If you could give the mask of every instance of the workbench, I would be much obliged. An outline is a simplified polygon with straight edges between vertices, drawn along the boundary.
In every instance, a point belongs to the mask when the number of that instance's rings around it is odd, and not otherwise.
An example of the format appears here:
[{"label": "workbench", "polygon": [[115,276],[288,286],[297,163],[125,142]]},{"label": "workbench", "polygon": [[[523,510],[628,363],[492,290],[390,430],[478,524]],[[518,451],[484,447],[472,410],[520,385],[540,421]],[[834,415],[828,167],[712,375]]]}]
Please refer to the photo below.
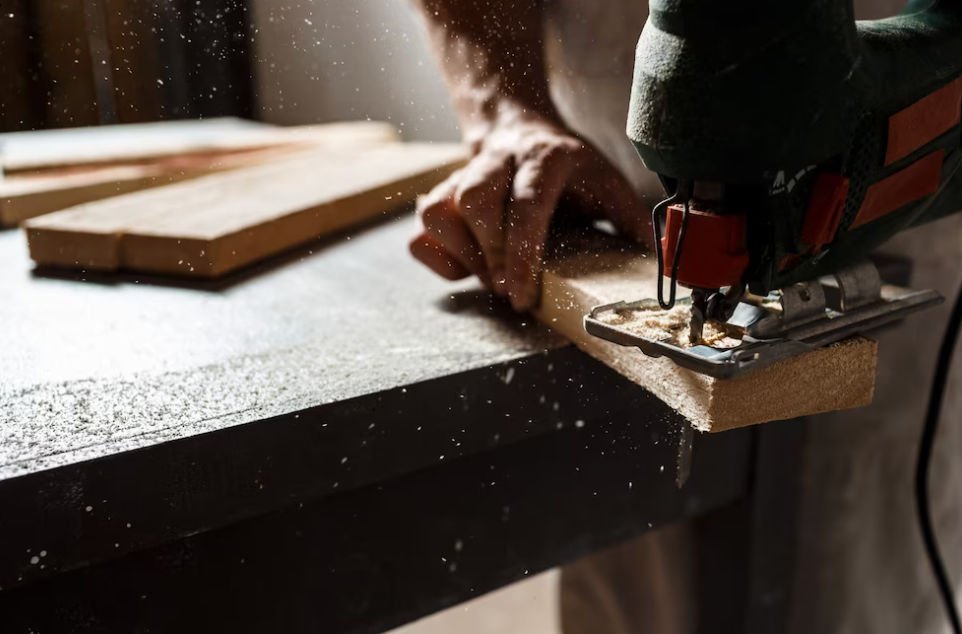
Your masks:
[{"label": "workbench", "polygon": [[416,229],[413,216],[402,217],[336,236],[214,284],[33,270],[20,231],[0,232],[0,629],[5,634],[85,632],[378,633],[683,518],[698,518],[704,632],[777,632],[785,617],[790,579],[794,477],[805,425],[797,421],[695,437],[691,479],[679,490],[675,470],[686,422],[648,394],[470,283],[451,284],[437,279],[408,256],[406,244]]}]

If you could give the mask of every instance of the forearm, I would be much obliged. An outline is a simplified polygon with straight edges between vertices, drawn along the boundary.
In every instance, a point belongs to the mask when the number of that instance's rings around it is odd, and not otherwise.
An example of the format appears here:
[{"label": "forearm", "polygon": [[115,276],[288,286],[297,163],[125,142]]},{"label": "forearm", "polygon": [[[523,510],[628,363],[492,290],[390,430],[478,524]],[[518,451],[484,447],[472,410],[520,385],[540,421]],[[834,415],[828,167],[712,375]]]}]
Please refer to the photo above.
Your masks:
[{"label": "forearm", "polygon": [[531,112],[557,119],[558,115],[550,99],[545,67],[542,25],[542,9],[540,0],[411,0],[420,10],[435,54],[440,64],[467,139],[476,141],[499,117],[515,117]]}]

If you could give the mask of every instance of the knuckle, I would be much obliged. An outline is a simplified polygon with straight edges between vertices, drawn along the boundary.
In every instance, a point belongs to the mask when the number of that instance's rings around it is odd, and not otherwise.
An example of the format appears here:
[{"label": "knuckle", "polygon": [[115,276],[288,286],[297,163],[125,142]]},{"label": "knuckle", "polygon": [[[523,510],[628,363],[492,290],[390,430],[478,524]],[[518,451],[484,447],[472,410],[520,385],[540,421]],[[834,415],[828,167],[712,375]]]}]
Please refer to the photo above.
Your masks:
[{"label": "knuckle", "polygon": [[437,201],[424,206],[419,211],[422,222],[426,228],[434,228],[441,224],[444,220],[445,208],[443,201]]},{"label": "knuckle", "polygon": [[472,178],[462,181],[453,195],[453,205],[464,216],[472,218],[487,217],[493,214],[500,213],[499,209],[503,206],[504,191],[507,184],[507,171],[505,167],[499,164],[492,164],[481,167]]},{"label": "knuckle", "polygon": [[576,137],[570,136],[565,138],[563,144],[567,152],[572,153],[577,153],[587,151],[588,147],[584,141]]},{"label": "knuckle", "polygon": [[532,143],[526,147],[521,157],[522,162],[543,162],[553,154],[555,145],[551,140],[546,139],[542,139]]},{"label": "knuckle", "polygon": [[486,193],[485,183],[482,181],[476,181],[472,182],[462,182],[454,196],[454,200],[455,204],[459,209],[477,212],[479,207],[485,203]]},{"label": "knuckle", "polygon": [[569,153],[567,148],[562,143],[557,143],[545,147],[539,157],[542,163],[546,165],[555,165],[566,158]]},{"label": "knuckle", "polygon": [[416,205],[417,213],[423,217],[428,212],[437,208],[446,206],[453,192],[454,182],[450,178],[435,187],[428,193],[418,198]]},{"label": "knuckle", "polygon": [[523,177],[516,180],[513,188],[511,200],[515,207],[523,211],[533,211],[544,206],[554,193],[549,191],[544,167],[531,167]]},{"label": "knuckle", "polygon": [[511,199],[514,209],[521,213],[528,213],[538,206],[545,196],[542,188],[537,187],[535,183],[528,182],[523,184],[516,184]]},{"label": "knuckle", "polygon": [[464,174],[472,178],[483,178],[502,169],[511,159],[512,153],[510,145],[503,146],[493,145],[488,145],[483,148],[480,153],[473,157],[468,167],[464,168]]},{"label": "knuckle", "polygon": [[565,135],[552,134],[543,136],[532,142],[525,155],[526,159],[549,163],[562,161],[581,152],[584,148],[584,144],[577,138]]}]

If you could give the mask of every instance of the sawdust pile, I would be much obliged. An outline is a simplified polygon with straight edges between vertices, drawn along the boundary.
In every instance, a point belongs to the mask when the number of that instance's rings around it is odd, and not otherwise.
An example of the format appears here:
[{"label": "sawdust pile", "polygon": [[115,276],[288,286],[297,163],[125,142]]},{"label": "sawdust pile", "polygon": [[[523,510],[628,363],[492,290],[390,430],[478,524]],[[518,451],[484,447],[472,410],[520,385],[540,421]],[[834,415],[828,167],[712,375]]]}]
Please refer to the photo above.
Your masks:
[{"label": "sawdust pile", "polygon": [[[645,338],[657,341],[663,341],[681,348],[692,348],[689,339],[689,325],[691,309],[689,304],[677,304],[670,310],[647,310],[643,309],[612,311],[598,315],[598,319],[607,324],[618,327]],[[741,334],[735,329],[716,322],[707,322],[704,327],[702,344],[721,349],[728,349],[741,345]]]}]

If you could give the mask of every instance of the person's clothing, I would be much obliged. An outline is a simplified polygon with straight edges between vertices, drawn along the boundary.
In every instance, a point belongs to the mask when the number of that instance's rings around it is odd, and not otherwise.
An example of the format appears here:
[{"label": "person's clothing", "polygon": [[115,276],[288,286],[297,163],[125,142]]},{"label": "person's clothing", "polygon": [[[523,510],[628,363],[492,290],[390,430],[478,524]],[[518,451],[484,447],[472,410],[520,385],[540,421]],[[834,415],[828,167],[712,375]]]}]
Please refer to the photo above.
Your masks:
[{"label": "person's clothing", "polygon": [[[933,577],[924,553],[916,518],[913,483],[918,443],[937,357],[951,305],[959,288],[962,257],[962,215],[958,214],[897,236],[883,251],[913,259],[913,287],[937,289],[947,297],[945,306],[910,318],[894,330],[879,332],[879,370],[872,407],[816,417],[810,424],[810,449],[806,452],[803,491],[793,634],[821,632],[888,634],[939,632],[945,620]],[[942,555],[957,586],[962,566],[962,365],[957,354],[944,405],[931,474],[931,500]]]},{"label": "person's clothing", "polygon": [[[914,260],[913,287],[939,289],[949,300],[942,308],[911,318],[897,328],[879,334],[879,373],[873,406],[814,418],[812,422],[804,466],[796,580],[793,601],[792,632],[799,634],[923,634],[939,631],[944,619],[916,524],[912,483],[917,446],[930,383],[946,319],[962,273],[962,216],[957,215],[900,235],[885,248]],[[547,48],[552,95],[568,124],[596,145],[626,174],[650,203],[664,195],[655,177],[646,171],[624,134],[635,46],[647,15],[647,3],[636,0],[548,0]],[[562,618],[565,634],[687,634],[694,631],[695,575],[691,565],[694,544],[690,529],[684,525],[656,531],[563,569]],[[962,568],[962,379],[962,367],[952,377],[933,468],[932,500],[942,552],[956,580]],[[895,13],[904,3],[894,0],[855,1],[858,17],[873,18]]]},{"label": "person's clothing", "polygon": [[697,608],[695,601],[697,566],[692,523],[684,522],[657,529],[640,538],[630,540],[603,552],[585,558],[563,568],[560,583],[560,623],[564,634],[669,634],[694,632],[697,621]]},{"label": "person's clothing", "polygon": [[568,125],[598,147],[628,178],[649,202],[656,202],[663,193],[657,177],[645,169],[625,133],[636,44],[648,14],[647,2],[631,0],[549,0],[545,39],[551,96]]}]

